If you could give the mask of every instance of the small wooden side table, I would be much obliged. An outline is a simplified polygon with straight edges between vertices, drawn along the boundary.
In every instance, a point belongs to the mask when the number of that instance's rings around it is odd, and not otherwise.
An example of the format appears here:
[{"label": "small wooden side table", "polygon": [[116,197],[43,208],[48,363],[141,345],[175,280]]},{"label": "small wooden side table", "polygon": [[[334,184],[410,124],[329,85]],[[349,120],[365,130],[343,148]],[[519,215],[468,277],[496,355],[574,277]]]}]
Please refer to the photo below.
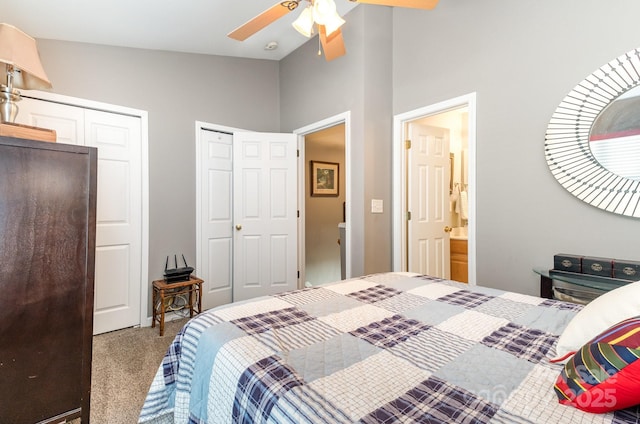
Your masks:
[{"label": "small wooden side table", "polygon": [[153,290],[153,307],[152,328],[154,328],[156,323],[159,323],[160,336],[164,335],[165,313],[167,309],[173,304],[177,296],[183,296],[188,295],[188,303],[177,309],[189,308],[190,317],[194,317],[194,312],[198,313],[202,312],[202,286],[203,280],[191,275],[189,280],[168,283],[166,280],[156,280],[152,282]]}]

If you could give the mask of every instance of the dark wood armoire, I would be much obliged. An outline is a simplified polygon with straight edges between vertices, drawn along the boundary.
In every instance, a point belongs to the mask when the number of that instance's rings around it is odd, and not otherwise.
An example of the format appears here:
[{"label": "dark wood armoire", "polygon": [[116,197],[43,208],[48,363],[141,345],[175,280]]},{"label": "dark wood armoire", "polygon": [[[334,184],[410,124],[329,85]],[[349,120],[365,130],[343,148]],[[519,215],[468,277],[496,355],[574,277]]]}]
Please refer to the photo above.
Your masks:
[{"label": "dark wood armoire", "polygon": [[83,423],[89,423],[92,344],[96,212],[97,152],[95,148],[4,137],[0,137],[0,300],[0,423],[22,424],[55,423],[80,417]]}]

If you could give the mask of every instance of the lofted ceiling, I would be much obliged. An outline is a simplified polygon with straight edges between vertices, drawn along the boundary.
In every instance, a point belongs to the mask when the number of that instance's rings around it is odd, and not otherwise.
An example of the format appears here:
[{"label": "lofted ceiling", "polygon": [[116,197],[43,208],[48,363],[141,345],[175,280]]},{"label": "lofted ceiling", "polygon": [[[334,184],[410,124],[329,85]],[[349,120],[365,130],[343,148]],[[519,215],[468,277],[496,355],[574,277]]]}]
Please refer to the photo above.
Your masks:
[{"label": "lofted ceiling", "polygon": [[[226,34],[275,4],[278,0],[0,0],[1,21],[17,27],[35,38],[80,42],[117,46],[271,60],[280,60],[309,40],[290,26],[302,11],[300,7],[242,42],[228,38]],[[358,4],[345,0],[336,0],[338,13],[343,16]],[[274,50],[265,50],[265,45],[275,41],[279,47]]]}]

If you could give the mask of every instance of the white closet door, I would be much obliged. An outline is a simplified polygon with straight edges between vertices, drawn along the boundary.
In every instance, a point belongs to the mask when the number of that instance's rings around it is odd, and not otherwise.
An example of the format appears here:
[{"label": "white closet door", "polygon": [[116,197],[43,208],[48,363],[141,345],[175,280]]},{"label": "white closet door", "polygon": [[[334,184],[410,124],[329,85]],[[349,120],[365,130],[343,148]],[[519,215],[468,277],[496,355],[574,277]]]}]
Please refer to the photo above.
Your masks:
[{"label": "white closet door", "polygon": [[233,256],[233,165],[232,148],[233,136],[228,133],[218,132],[200,128],[199,132],[200,142],[199,156],[200,166],[198,202],[199,208],[199,221],[197,275],[204,280],[202,307],[206,309],[232,302]]},{"label": "white closet door", "polygon": [[43,128],[52,129],[56,131],[57,142],[61,143],[77,145],[84,145],[84,108],[26,98],[19,102],[19,111],[16,121],[18,123]]},{"label": "white closet door", "polygon": [[96,242],[95,298],[94,321],[94,334],[101,333],[140,324],[141,265],[141,224],[142,194],[141,157],[142,153],[140,119],[135,117],[93,110],[85,110],[85,135],[86,145],[98,148],[98,172]]},{"label": "white closet door", "polygon": [[238,132],[233,134],[234,220],[234,257],[233,300],[238,301],[264,295],[272,294],[297,288],[297,150],[296,145],[297,137],[293,134],[278,134],[268,133]]}]

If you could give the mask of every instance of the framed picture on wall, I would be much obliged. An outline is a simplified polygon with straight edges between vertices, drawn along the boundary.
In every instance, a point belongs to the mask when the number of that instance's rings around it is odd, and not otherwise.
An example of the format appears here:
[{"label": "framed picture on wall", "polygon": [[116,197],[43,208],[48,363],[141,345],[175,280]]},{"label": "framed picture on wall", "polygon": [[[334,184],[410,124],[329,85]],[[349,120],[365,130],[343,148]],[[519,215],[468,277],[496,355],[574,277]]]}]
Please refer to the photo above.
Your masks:
[{"label": "framed picture on wall", "polygon": [[338,196],[339,192],[339,164],[335,163],[315,161],[311,160],[310,163],[311,196]]}]

